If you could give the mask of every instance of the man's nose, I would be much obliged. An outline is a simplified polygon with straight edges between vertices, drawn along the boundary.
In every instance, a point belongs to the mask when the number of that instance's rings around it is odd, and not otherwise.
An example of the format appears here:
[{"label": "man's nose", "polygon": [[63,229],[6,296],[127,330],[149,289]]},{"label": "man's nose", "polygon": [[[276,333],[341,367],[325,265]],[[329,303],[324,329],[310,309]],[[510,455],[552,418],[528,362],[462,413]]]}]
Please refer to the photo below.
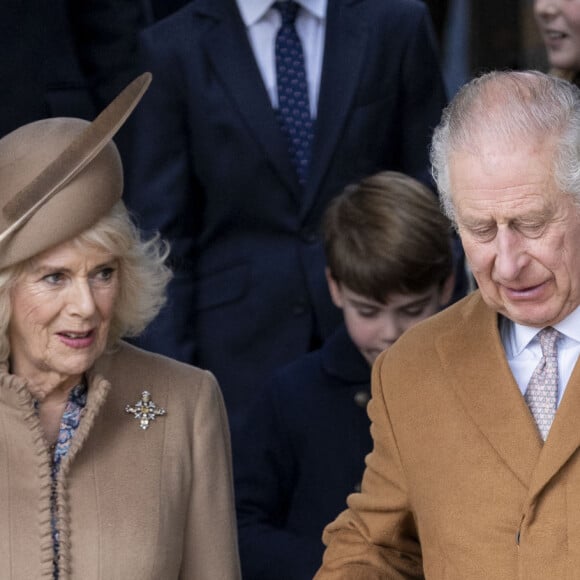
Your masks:
[{"label": "man's nose", "polygon": [[496,245],[496,253],[494,267],[494,273],[499,280],[506,281],[511,281],[516,279],[527,261],[527,257],[521,242],[521,236],[508,227],[498,229],[495,241]]}]

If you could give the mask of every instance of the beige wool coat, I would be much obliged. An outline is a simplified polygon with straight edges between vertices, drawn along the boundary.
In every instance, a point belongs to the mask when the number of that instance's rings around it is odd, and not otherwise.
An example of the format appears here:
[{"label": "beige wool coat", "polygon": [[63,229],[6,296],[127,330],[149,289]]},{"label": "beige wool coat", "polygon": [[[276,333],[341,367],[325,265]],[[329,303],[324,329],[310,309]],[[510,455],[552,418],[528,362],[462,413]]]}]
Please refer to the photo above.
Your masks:
[{"label": "beige wool coat", "polygon": [[[102,356],[90,373],[86,410],[58,476],[58,499],[61,552],[61,580],[235,580],[239,578],[228,427],[222,399],[216,381],[210,373],[123,344],[112,354]],[[2,370],[0,378],[0,578],[14,580],[52,579],[52,541],[50,519],[50,467],[49,452],[24,381]],[[153,420],[147,429],[140,428],[139,421],[125,411],[125,405],[136,403],[147,389],[153,402],[167,413]]]},{"label": "beige wool coat", "polygon": [[390,580],[424,578],[431,580],[580,580],[580,367],[576,365],[545,445],[541,442],[536,426],[510,370],[498,332],[498,315],[486,306],[478,291],[454,306],[409,331],[374,364],[372,384],[373,394],[369,409],[375,446],[367,461],[361,493],[348,496],[349,508],[325,529],[324,540],[328,547],[316,580]]}]

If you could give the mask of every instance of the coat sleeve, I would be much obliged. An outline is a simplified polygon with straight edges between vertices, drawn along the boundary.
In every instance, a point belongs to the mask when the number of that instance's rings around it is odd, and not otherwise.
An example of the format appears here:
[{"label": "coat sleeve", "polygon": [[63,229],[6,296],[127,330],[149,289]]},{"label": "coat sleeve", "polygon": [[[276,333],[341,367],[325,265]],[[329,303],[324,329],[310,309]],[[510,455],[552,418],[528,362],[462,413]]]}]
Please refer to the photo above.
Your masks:
[{"label": "coat sleeve", "polygon": [[287,417],[283,417],[284,410],[277,395],[281,383],[275,379],[270,382],[257,399],[239,432],[234,438],[234,468],[239,541],[243,576],[255,580],[269,580],[273,578],[283,578],[287,580],[311,580],[321,561],[323,546],[319,538],[309,537],[291,530],[287,524],[288,516],[296,483],[298,466],[288,432],[285,428]]},{"label": "coat sleeve", "polygon": [[203,385],[195,406],[193,440],[193,479],[184,540],[184,551],[179,580],[237,580],[241,579],[238,552],[232,474],[230,439],[226,413],[221,394],[216,381],[211,374],[206,373],[207,380]]},{"label": "coat sleeve", "polygon": [[151,86],[128,122],[130,150],[126,165],[126,184],[124,198],[138,225],[148,237],[158,233],[171,244],[170,264],[174,272],[174,277],[168,287],[168,297],[166,305],[140,338],[136,341],[141,347],[190,364],[195,362],[194,317],[197,225],[195,221],[199,213],[194,206],[199,199],[200,190],[193,171],[187,120],[188,98],[181,70],[179,50],[169,41],[167,30],[154,27],[141,33],[138,52],[140,70],[149,71],[154,75]]},{"label": "coat sleeve", "polygon": [[384,355],[380,356],[373,368],[372,385],[372,397],[368,410],[372,422],[371,429],[374,445],[373,451],[367,459],[367,464],[363,478],[361,493],[350,495],[347,501],[349,508],[325,529],[323,539],[326,546],[322,565],[314,580],[419,580],[423,579],[421,550],[406,483],[404,469],[398,450],[396,438],[390,423],[388,409],[384,395],[384,374],[382,370]]}]

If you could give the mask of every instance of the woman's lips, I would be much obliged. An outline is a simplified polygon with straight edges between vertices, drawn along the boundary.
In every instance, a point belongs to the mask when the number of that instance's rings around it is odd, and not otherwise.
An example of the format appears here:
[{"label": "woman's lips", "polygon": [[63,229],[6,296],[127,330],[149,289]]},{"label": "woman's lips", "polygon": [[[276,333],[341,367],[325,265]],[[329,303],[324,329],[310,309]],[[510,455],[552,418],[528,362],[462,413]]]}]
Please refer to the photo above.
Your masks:
[{"label": "woman's lips", "polygon": [[567,33],[557,30],[543,30],[543,36],[545,44],[550,48],[557,48],[569,38],[569,36]]},{"label": "woman's lips", "polygon": [[65,331],[57,333],[60,340],[63,344],[72,348],[85,348],[92,345],[94,341],[94,333],[93,329],[88,331],[82,332]]}]

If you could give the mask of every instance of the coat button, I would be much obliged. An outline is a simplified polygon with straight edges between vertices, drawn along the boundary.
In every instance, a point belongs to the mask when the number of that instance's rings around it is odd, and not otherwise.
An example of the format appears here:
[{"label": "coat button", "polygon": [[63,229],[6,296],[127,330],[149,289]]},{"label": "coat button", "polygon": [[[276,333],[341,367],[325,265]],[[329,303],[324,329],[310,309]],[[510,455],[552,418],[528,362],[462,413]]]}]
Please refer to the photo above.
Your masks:
[{"label": "coat button", "polygon": [[299,301],[294,304],[292,308],[292,311],[295,316],[300,316],[304,315],[307,311],[307,307],[305,302]]},{"label": "coat button", "polygon": [[362,408],[366,408],[367,405],[370,399],[370,394],[368,391],[362,390],[355,393],[354,397],[354,401],[356,405]]},{"label": "coat button", "polygon": [[301,237],[303,241],[309,244],[313,244],[319,241],[319,236],[317,232],[314,228],[304,227],[301,232]]}]

